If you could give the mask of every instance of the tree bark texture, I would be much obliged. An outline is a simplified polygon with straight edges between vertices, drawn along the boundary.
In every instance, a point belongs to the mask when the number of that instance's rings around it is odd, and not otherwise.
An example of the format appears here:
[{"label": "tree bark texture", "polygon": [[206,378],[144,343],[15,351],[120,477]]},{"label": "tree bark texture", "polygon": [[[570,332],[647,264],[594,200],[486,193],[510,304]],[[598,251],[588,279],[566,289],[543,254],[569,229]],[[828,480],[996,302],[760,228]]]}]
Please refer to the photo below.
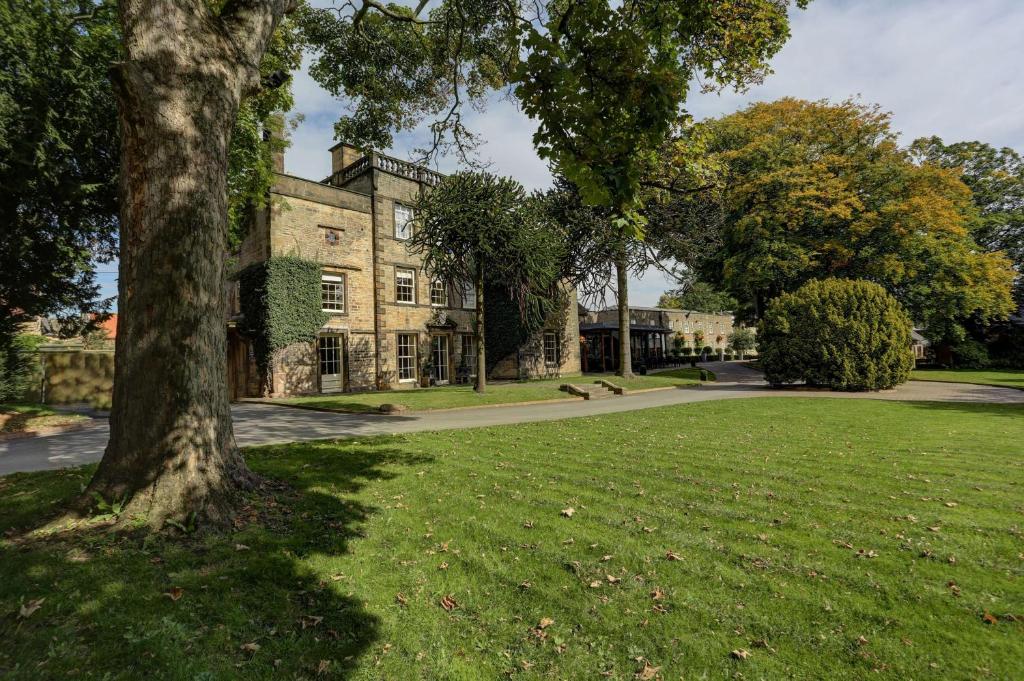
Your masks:
[{"label": "tree bark texture", "polygon": [[292,8],[292,0],[229,0],[219,16],[212,13],[206,0],[120,0],[119,9],[126,58],[111,69],[121,128],[121,226],[115,380],[108,447],[86,493],[109,501],[127,499],[126,516],[144,516],[151,527],[192,517],[217,523],[227,520],[235,491],[253,480],[235,444],[226,381],[226,341],[224,283],[228,229],[226,188],[229,141],[241,100],[260,86],[259,63],[280,17]]},{"label": "tree bark texture", "polygon": [[616,375],[629,379],[634,377],[631,358],[630,317],[628,298],[628,263],[624,248],[620,253],[615,262],[617,281],[617,293],[619,338],[619,367]]},{"label": "tree bark texture", "polygon": [[486,361],[484,307],[484,277],[483,262],[478,262],[474,285],[476,289],[476,326],[477,348],[477,375],[474,390],[478,393],[483,393],[486,388]]}]

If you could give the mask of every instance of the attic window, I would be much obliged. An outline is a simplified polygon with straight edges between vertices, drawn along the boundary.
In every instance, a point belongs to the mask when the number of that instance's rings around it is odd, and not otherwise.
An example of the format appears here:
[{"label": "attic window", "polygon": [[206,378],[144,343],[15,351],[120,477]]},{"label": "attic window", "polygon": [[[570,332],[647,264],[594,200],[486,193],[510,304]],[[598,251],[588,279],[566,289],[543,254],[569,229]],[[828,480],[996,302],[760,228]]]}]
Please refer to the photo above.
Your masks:
[{"label": "attic window", "polygon": [[342,229],[320,226],[324,236],[324,242],[329,246],[335,246],[339,244],[341,240]]}]

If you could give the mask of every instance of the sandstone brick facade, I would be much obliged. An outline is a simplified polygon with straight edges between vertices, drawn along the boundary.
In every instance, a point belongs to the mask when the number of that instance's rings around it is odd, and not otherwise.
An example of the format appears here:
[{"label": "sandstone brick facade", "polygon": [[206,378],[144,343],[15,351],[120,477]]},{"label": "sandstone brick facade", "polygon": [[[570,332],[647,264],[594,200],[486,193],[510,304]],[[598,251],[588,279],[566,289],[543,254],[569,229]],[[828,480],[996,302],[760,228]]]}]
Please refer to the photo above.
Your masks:
[{"label": "sandstone brick facade", "polygon": [[[271,395],[287,395],[379,389],[415,389],[426,374],[439,384],[468,378],[475,363],[474,312],[461,291],[437,286],[423,269],[421,256],[410,251],[403,221],[418,198],[442,177],[421,167],[377,154],[363,156],[352,145],[339,144],[332,148],[332,175],[319,183],[277,172],[268,207],[257,214],[237,256],[239,269],[272,256],[293,255],[322,264],[325,292],[330,288],[329,319],[316,343],[295,344],[278,353],[271,369]],[[577,373],[580,369],[576,291],[570,291],[570,309],[561,328],[546,329],[511,357],[502,359],[492,378],[525,378]],[[246,376],[229,377],[235,398],[252,392],[251,365]],[[238,314],[237,291],[229,290],[229,318]],[[561,345],[556,362],[550,362],[552,333]],[[233,348],[234,356],[245,356],[245,348]],[[231,343],[245,343],[235,334]],[[544,342],[550,347],[545,362]]]}]

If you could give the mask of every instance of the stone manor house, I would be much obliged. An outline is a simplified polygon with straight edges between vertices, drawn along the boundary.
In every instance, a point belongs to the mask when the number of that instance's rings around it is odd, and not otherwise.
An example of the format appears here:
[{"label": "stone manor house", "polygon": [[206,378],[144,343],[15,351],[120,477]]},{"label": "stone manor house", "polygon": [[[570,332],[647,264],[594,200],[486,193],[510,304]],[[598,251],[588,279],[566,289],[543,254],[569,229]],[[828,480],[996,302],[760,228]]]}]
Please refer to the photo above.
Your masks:
[{"label": "stone manor house", "polygon": [[[421,257],[408,249],[415,199],[443,177],[423,167],[373,152],[364,155],[351,145],[340,143],[331,148],[333,174],[319,182],[284,174],[283,153],[275,159],[275,178],[267,207],[258,212],[237,254],[238,269],[271,257],[289,255],[317,262],[322,266],[322,305],[329,318],[315,343],[297,343],[281,351],[271,367],[271,385],[262,387],[247,340],[237,331],[239,310],[237,288],[228,290],[228,375],[231,398],[260,395],[263,390],[274,396],[381,389],[415,388],[428,379],[436,385],[469,379],[477,373],[474,328],[475,293],[472,286],[448,288],[423,270]],[[580,372],[576,291],[570,291],[569,306],[561,327],[546,328],[512,354],[498,359],[490,378],[531,378]]]}]

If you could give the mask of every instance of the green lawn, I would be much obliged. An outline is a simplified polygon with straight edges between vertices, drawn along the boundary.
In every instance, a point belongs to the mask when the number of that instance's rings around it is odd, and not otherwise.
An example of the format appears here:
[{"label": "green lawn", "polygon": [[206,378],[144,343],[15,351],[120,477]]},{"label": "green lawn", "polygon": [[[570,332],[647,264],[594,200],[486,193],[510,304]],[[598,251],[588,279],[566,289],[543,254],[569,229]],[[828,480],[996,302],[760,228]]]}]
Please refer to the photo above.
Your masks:
[{"label": "green lawn", "polygon": [[979,384],[1014,388],[1024,390],[1024,370],[1003,369],[983,370],[955,369],[938,370],[927,369],[913,371],[910,380],[956,382]]},{"label": "green lawn", "polygon": [[[637,390],[678,386],[692,386],[700,383],[700,369],[690,368],[680,368],[654,374],[644,375],[636,375],[633,379],[625,381],[613,374],[586,374],[584,382],[591,383],[598,378],[603,378],[621,387],[631,390]],[[710,380],[714,380],[714,373],[709,370]]]},{"label": "green lawn", "polygon": [[33,431],[40,428],[67,425],[87,420],[88,417],[77,414],[59,413],[43,405],[35,404],[0,404],[0,433],[7,433]]},{"label": "green lawn", "polygon": [[[0,678],[315,679],[656,678],[687,678],[908,679],[1019,678],[1024,651],[1024,536],[1022,530],[1024,407],[797,398],[762,398],[713,402],[559,422],[250,449],[251,467],[280,483],[249,501],[230,536],[186,538],[113,536],[99,532],[46,541],[4,532],[0,547]],[[0,477],[0,529],[32,527],[82,488],[91,469]]]}]

